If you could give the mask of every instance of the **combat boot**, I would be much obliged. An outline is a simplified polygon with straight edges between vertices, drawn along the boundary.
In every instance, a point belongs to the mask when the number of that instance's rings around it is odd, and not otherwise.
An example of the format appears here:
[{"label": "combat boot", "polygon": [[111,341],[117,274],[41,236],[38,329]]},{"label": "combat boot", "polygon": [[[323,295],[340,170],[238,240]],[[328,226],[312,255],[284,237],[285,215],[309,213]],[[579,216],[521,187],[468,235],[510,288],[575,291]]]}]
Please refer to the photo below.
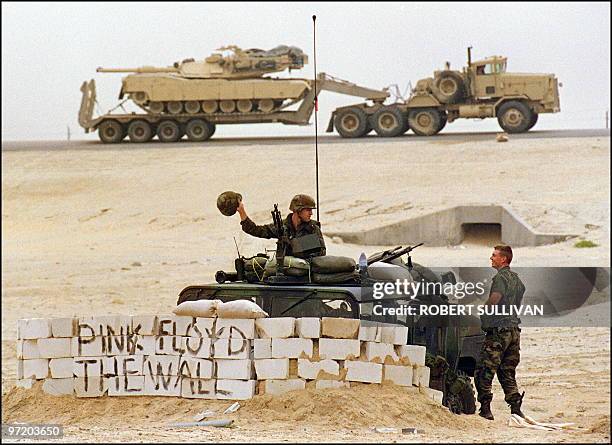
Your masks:
[{"label": "combat boot", "polygon": [[513,402],[509,403],[511,410],[511,414],[515,414],[525,419],[525,415],[522,413],[521,409],[522,401],[525,393],[524,390],[522,394],[521,394],[519,399]]},{"label": "combat boot", "polygon": [[494,420],[494,417],[491,411],[490,405],[491,401],[483,401],[480,406],[479,415],[484,418],[488,420]]}]

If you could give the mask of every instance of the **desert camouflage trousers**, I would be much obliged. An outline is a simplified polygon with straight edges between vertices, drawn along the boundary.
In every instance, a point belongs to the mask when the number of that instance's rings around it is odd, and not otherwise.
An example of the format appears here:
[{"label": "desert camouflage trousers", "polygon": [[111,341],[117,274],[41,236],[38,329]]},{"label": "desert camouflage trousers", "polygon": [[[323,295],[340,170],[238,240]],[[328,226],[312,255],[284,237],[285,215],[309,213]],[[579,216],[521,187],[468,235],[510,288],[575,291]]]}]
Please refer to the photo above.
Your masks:
[{"label": "desert camouflage trousers", "polygon": [[509,404],[518,401],[520,397],[515,376],[517,367],[520,361],[520,328],[516,327],[508,328],[489,328],[480,352],[480,358],[475,370],[475,384],[478,394],[479,403],[492,400],[492,382],[496,373],[505,394],[505,401]]}]

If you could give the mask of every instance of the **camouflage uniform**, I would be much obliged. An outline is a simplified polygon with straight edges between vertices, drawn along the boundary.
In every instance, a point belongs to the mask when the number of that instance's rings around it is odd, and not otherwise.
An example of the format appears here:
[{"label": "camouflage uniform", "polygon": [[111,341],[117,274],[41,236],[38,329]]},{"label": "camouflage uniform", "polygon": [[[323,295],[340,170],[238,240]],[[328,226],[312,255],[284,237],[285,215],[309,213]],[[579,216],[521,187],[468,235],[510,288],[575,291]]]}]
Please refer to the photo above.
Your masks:
[{"label": "camouflage uniform", "polygon": [[[492,382],[496,372],[500,383],[505,393],[505,401],[509,404],[516,403],[521,400],[515,377],[516,368],[520,361],[520,319],[515,315],[481,315],[482,328],[487,333],[480,352],[480,359],[475,371],[475,385],[478,392],[478,399],[480,403],[492,401]],[[497,292],[503,296],[497,306],[505,306],[520,305],[525,291],[525,287],[516,273],[507,266],[499,269],[492,281],[491,293]]]},{"label": "camouflage uniform", "polygon": [[[317,234],[322,247],[320,251],[313,256],[322,256],[326,254],[325,244],[322,233],[320,229],[320,222],[312,220],[308,222],[301,221],[296,231],[291,220],[292,214],[290,213],[283,222],[283,224],[290,240],[296,238],[307,235]],[[247,233],[256,237],[269,239],[274,238],[279,238],[274,224],[261,225],[257,225],[249,218],[247,218],[241,222],[242,230]],[[288,256],[295,256],[289,244],[285,253]]]}]

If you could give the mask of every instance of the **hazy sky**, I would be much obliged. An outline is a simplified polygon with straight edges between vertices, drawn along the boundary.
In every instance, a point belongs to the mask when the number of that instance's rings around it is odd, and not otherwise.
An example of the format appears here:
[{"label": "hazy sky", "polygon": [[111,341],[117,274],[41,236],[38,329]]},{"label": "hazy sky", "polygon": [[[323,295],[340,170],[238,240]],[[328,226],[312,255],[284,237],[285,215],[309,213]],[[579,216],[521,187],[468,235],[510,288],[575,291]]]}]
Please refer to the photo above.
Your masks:
[{"label": "hazy sky", "polygon": [[[85,134],[77,122],[81,82],[95,77],[101,112],[116,105],[122,75],[95,73],[96,67],[166,66],[189,57],[202,59],[222,45],[235,44],[245,48],[269,49],[280,44],[299,46],[310,56],[310,64],[291,75],[298,77],[313,77],[313,42],[312,15],[317,14],[317,70],[372,88],[398,84],[401,91],[450,61],[453,68],[460,68],[466,63],[466,47],[472,45],[474,59],[496,54],[509,56],[508,71],[555,73],[564,86],[560,89],[561,113],[541,116],[535,129],[574,128],[602,128],[610,100],[610,3],[265,3],[2,3],[2,140],[65,139],[69,125],[74,139],[96,138]],[[296,135],[313,134],[313,127],[285,126],[281,124],[218,126],[217,135]],[[323,92],[320,97],[319,128],[323,131],[334,107],[359,102],[358,98]],[[464,120],[451,123],[444,131],[483,130],[499,130],[496,120]]]}]

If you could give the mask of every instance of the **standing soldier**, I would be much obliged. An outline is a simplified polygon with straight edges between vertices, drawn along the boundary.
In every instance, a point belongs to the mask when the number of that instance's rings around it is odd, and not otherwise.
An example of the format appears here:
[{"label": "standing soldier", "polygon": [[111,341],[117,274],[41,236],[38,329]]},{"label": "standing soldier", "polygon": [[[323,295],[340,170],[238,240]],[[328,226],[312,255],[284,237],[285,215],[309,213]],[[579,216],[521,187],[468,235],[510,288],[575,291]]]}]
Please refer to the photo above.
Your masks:
[{"label": "standing soldier", "polygon": [[[322,256],[326,254],[326,248],[319,222],[311,219],[312,215],[312,210],[316,208],[315,200],[308,195],[302,194],[297,194],[291,201],[289,209],[292,211],[282,222],[289,239],[289,244],[285,255],[303,258],[309,258],[315,256]],[[241,198],[236,211],[240,214],[242,230],[247,233],[256,237],[269,239],[278,237],[279,235],[274,224],[261,225],[257,225],[248,217]]]},{"label": "standing soldier", "polygon": [[490,406],[492,398],[492,382],[496,372],[500,383],[505,393],[505,400],[511,408],[511,413],[524,417],[521,408],[522,401],[524,394],[519,394],[515,377],[516,369],[520,361],[520,319],[515,315],[504,315],[510,312],[509,307],[515,305],[520,306],[526,288],[516,273],[510,270],[509,266],[513,256],[511,246],[499,245],[494,247],[494,251],[490,258],[492,265],[498,272],[493,278],[489,297],[485,305],[497,305],[499,309],[506,308],[502,315],[481,315],[482,329],[487,333],[480,354],[480,360],[475,371],[475,383],[478,394],[478,400],[481,405],[479,415],[489,420],[494,419]]}]

